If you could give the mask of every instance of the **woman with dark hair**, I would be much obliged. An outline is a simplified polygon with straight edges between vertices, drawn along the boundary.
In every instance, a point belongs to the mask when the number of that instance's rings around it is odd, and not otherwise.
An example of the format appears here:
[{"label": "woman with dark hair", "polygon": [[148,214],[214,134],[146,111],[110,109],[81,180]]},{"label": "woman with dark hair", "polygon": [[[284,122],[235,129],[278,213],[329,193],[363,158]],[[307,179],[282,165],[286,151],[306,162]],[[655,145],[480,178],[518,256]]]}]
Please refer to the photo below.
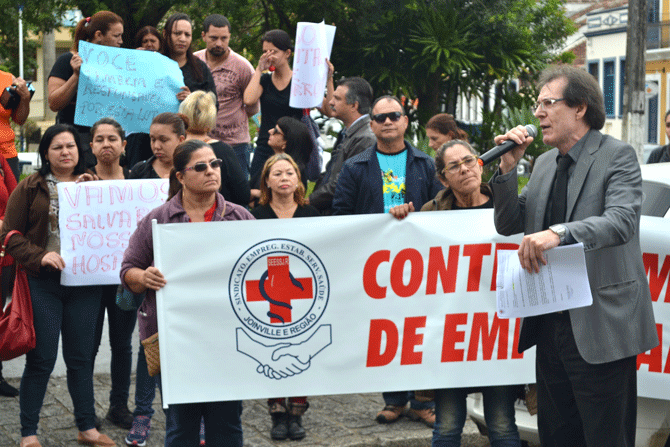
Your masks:
[{"label": "woman with dark hair", "polygon": [[[92,16],[80,20],[75,30],[73,45],[70,51],[60,56],[54,64],[48,78],[48,102],[51,110],[58,113],[56,119],[56,123],[65,123],[74,125],[74,120],[76,105],[77,90],[82,59],[78,52],[78,43],[82,40],[96,44],[115,47],[120,47],[122,43],[123,21],[121,17],[111,11],[100,11]],[[80,134],[85,155],[85,163],[88,168],[96,164],[95,158],[90,151],[90,128],[85,126],[75,126]]]},{"label": "woman with dark hair", "polygon": [[[276,29],[266,32],[261,39],[263,52],[253,76],[244,92],[244,102],[247,107],[252,107],[260,100],[262,117],[252,164],[250,168],[250,177],[258,179],[265,162],[274,152],[268,144],[270,129],[274,128],[279,118],[286,116],[292,117],[298,120],[302,117],[302,109],[293,108],[289,106],[289,102],[293,72],[289,62],[294,48],[292,40],[285,31]],[[263,73],[268,69],[269,73]]]},{"label": "woman with dark hair", "polygon": [[163,38],[159,31],[154,26],[147,25],[140,29],[135,36],[135,45],[137,49],[158,52],[162,52],[164,47],[163,42]]},{"label": "woman with dark hair", "polygon": [[[306,125],[297,119],[290,117],[281,117],[277,121],[275,126],[269,130],[269,134],[268,145],[274,154],[285,153],[291,156],[298,168],[302,182],[305,188],[307,187],[307,181],[304,173],[306,165],[313,147],[311,137],[308,129]],[[261,172],[250,180],[250,184],[252,188],[251,193],[252,200],[260,197],[261,192],[259,188],[261,180]]]},{"label": "woman with dark hair", "polygon": [[[109,339],[111,350],[111,390],[109,398],[110,405],[106,418],[111,423],[121,428],[130,429],[133,421],[133,416],[127,405],[131,380],[132,358],[132,349],[131,342],[136,320],[136,312],[123,310],[116,305],[117,285],[103,285],[102,290],[102,299],[96,329],[92,361],[94,365],[101,341],[104,322],[106,312],[108,319]],[[128,178],[128,169],[120,166],[120,158],[126,146],[125,132],[119,123],[115,120],[109,117],[98,120],[91,128],[92,140],[90,144],[97,163],[94,168],[97,178],[101,180],[122,180]]]},{"label": "woman with dark hair", "polygon": [[[242,207],[226,201],[218,192],[220,185],[220,168],[221,160],[217,159],[210,146],[200,140],[190,140],[179,145],[174,152],[173,168],[170,177],[170,193],[168,201],[163,205],[153,210],[140,221],[129,242],[128,248],[125,252],[121,270],[121,279],[124,286],[135,293],[147,292],[138,314],[140,338],[145,339],[157,333],[156,292],[165,285],[165,278],[153,264],[152,235],[152,219],[161,223],[223,221],[236,220],[252,220],[253,216]],[[200,419],[204,419],[208,446],[243,446],[241,419],[242,401],[226,401],[171,405],[166,409],[166,425],[165,446],[197,446],[200,442]]]},{"label": "woman with dark hair", "polygon": [[453,116],[445,113],[441,113],[434,116],[426,123],[426,135],[429,139],[429,146],[436,152],[445,143],[451,140],[457,139],[465,141],[468,141],[468,136],[466,132],[459,128]]},{"label": "woman with dark hair", "polygon": [[242,206],[248,204],[250,197],[249,183],[231,146],[221,141],[209,137],[209,133],[216,124],[217,113],[215,105],[216,97],[209,92],[197,91],[189,95],[181,104],[179,110],[188,120],[186,140],[198,139],[210,145],[218,158],[222,160],[221,171],[221,188],[219,192],[229,201]]},{"label": "woman with dark hair", "polygon": [[39,153],[42,164],[40,170],[23,180],[10,196],[2,228],[2,238],[11,230],[19,230],[22,235],[15,235],[9,240],[7,251],[28,273],[37,346],[26,355],[26,363],[21,382],[20,399],[21,447],[40,447],[36,434],[40,414],[50,375],[56,362],[59,339],[62,334],[63,356],[67,369],[68,387],[74,406],[75,419],[79,432],[77,440],[80,444],[96,446],[114,446],[114,442],[95,428],[92,355],[97,318],[101,301],[101,288],[96,286],[65,286],[60,283],[61,271],[67,266],[60,254],[57,183],[78,181],[86,171],[79,136],[74,127],[66,124],[57,124],[47,129],[39,145]]},{"label": "woman with dark hair", "polygon": [[185,84],[177,95],[177,100],[182,101],[192,92],[198,90],[211,91],[216,97],[216,89],[214,81],[210,71],[205,62],[200,60],[194,56],[191,48],[192,38],[192,23],[190,18],[187,14],[181,13],[175,13],[167,19],[163,33],[164,41],[165,45],[162,53],[177,62],[183,74]]},{"label": "woman with dark hair", "polygon": [[[257,219],[263,219],[313,217],[321,215],[317,209],[305,203],[305,188],[301,180],[301,175],[297,165],[291,156],[286,153],[277,153],[266,161],[262,173],[260,183],[260,204],[251,211],[252,215]],[[285,398],[276,398],[268,399],[268,406],[272,421],[271,438],[277,440],[289,439],[296,440],[303,439],[306,434],[302,424],[302,416],[309,406],[306,396],[288,398],[288,407]]]},{"label": "woman with dark hair", "polygon": [[[173,157],[176,149],[184,140],[186,136],[186,126],[182,115],[165,111],[154,118],[150,127],[151,147],[154,155],[147,160],[138,163],[131,169],[128,179],[148,179],[169,178],[173,167]],[[156,378],[149,376],[143,345],[140,344],[138,355],[136,378],[135,407],[132,425],[126,437],[126,444],[140,446],[145,445],[150,433],[151,421],[154,411],[152,405],[155,398]]]}]

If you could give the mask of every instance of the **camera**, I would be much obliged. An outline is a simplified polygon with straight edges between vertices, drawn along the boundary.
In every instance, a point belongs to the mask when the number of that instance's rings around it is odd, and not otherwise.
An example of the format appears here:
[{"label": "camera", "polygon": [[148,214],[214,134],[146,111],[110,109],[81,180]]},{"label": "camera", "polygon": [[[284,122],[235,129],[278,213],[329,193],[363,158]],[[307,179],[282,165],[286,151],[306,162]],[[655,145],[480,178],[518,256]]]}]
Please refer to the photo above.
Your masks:
[{"label": "camera", "polygon": [[[0,96],[0,105],[8,110],[12,110],[17,108],[20,102],[20,97],[16,91],[16,87],[17,86],[13,85],[8,87],[3,90]],[[30,97],[34,96],[35,89],[31,82],[27,82],[27,86],[30,92]]]}]

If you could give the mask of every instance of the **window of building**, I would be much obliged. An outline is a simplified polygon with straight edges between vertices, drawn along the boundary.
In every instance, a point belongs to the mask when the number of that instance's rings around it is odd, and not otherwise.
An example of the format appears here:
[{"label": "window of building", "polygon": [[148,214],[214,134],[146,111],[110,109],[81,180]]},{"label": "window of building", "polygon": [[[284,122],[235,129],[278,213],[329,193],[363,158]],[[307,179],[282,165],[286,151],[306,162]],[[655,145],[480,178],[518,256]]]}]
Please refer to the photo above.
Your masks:
[{"label": "window of building", "polygon": [[605,105],[605,110],[607,117],[614,118],[615,114],[615,67],[614,60],[605,60],[603,67],[603,89]]}]

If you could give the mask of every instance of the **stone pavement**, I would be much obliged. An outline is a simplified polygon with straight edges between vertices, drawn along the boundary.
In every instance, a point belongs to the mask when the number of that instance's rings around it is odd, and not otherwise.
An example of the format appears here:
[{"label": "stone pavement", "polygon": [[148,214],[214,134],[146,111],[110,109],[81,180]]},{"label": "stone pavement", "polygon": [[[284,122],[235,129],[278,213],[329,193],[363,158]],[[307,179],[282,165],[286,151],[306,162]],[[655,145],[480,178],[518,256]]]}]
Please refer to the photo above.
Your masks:
[{"label": "stone pavement", "polygon": [[[310,397],[310,408],[302,419],[308,436],[303,441],[271,441],[269,434],[271,425],[265,400],[245,400],[243,415],[244,445],[250,447],[292,446],[301,447],[333,446],[344,447],[419,447],[430,446],[432,430],[422,424],[402,418],[399,422],[387,426],[376,423],[373,418],[384,405],[380,394],[351,394]],[[42,412],[38,435],[43,447],[75,447],[77,432],[75,425],[71,400],[67,390],[65,377],[51,377]],[[18,446],[20,438],[19,411],[19,398],[0,398],[0,447]],[[107,410],[110,385],[110,374],[96,374],[94,381],[97,415],[103,419]],[[152,430],[147,447],[160,447],[164,445],[165,418],[160,405],[159,393],[154,404],[156,412],[152,420]],[[465,428],[462,446],[482,447],[490,445],[485,437],[480,436],[474,424],[469,420]],[[115,427],[104,419],[102,431],[116,441],[118,446],[124,446],[126,431]],[[8,382],[18,388],[20,378],[9,378]],[[134,378],[130,393],[134,392]],[[135,401],[132,394],[130,400]]]}]

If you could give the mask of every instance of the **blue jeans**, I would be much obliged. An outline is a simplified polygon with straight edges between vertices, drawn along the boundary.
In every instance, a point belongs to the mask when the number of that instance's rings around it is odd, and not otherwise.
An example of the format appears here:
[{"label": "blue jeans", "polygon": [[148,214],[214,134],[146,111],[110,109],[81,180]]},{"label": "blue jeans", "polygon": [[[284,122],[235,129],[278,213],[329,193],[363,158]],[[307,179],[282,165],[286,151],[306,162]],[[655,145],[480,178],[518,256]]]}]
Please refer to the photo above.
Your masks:
[{"label": "blue jeans", "polygon": [[416,400],[414,395],[414,391],[399,391],[395,392],[386,392],[382,393],[386,405],[405,406],[409,402],[411,408],[418,410],[433,408],[435,402],[423,402]]},{"label": "blue jeans", "polygon": [[461,436],[467,415],[466,402],[467,393],[475,392],[481,392],[483,396],[485,418],[491,447],[520,447],[520,439],[517,427],[515,423],[515,414],[514,403],[516,399],[516,386],[490,386],[492,387],[443,389],[435,390],[435,404],[436,420],[433,433],[432,447],[459,447],[461,443]]},{"label": "blue jeans", "polygon": [[138,355],[136,378],[135,407],[133,415],[134,417],[141,416],[147,416],[150,418],[153,416],[154,412],[152,405],[155,398],[156,390],[156,377],[149,376],[148,369],[144,352],[143,346],[140,344]]},{"label": "blue jeans", "polygon": [[108,318],[109,336],[111,351],[111,380],[110,407],[127,406],[129,395],[130,379],[132,367],[132,350],[131,341],[137,318],[136,310],[124,311],[115,304],[117,285],[101,286],[102,292],[102,299],[96,329],[92,360],[94,365],[101,341],[106,308]]},{"label": "blue jeans", "polygon": [[201,419],[204,419],[206,441],[208,445],[220,447],[243,447],[243,437],[241,421],[242,407],[242,401],[220,401],[216,402],[193,403],[169,405],[166,411],[166,426],[165,447],[191,447],[199,445],[199,438]]},{"label": "blue jeans", "polygon": [[20,407],[21,437],[36,435],[40,412],[50,376],[56,362],[59,339],[62,333],[62,345],[63,356],[67,369],[67,383],[69,392],[73,402],[76,425],[81,432],[95,427],[94,419],[95,415],[92,373],[92,355],[95,331],[101,299],[101,288],[97,286],[61,286],[60,281],[60,273],[51,273],[28,278],[33,308],[33,317],[36,336],[36,348],[28,353],[20,387]]},{"label": "blue jeans", "polygon": [[241,167],[244,175],[247,180],[249,179],[249,169],[251,149],[252,149],[250,143],[240,143],[231,146],[237,157]]}]

